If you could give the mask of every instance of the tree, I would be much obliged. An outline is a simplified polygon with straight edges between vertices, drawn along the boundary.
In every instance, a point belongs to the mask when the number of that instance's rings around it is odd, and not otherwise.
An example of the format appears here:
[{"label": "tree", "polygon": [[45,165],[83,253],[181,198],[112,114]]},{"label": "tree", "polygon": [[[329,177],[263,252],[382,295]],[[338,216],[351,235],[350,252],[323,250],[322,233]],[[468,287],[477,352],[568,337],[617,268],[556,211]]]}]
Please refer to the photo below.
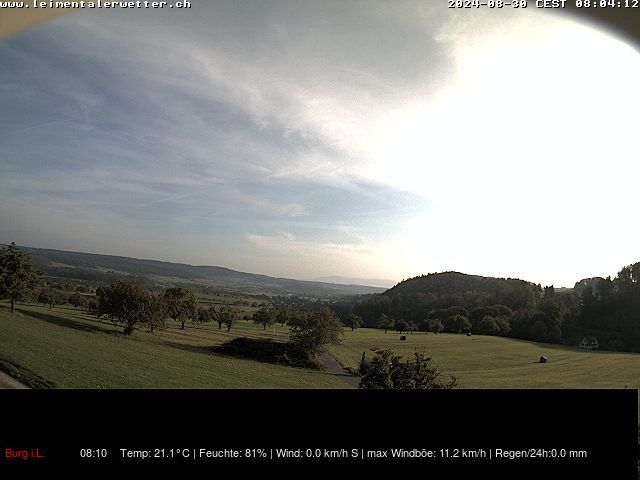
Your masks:
[{"label": "tree", "polygon": [[404,319],[400,319],[395,322],[394,326],[395,330],[401,333],[404,331],[408,331],[409,329],[409,325]]},{"label": "tree", "polygon": [[266,308],[262,308],[255,312],[253,316],[253,320],[255,324],[261,324],[265,330],[269,326],[273,326],[276,322],[276,312],[272,309]]},{"label": "tree", "polygon": [[147,307],[142,315],[141,322],[147,325],[151,333],[153,333],[154,329],[162,329],[166,328],[166,324],[165,319],[168,315],[168,307],[163,296],[158,296],[150,294],[149,298],[147,300]]},{"label": "tree", "polygon": [[49,302],[49,294],[44,290],[42,290],[39,294],[37,298],[38,303],[42,303],[44,308]]},{"label": "tree", "polygon": [[85,297],[84,297],[77,292],[73,294],[68,298],[68,302],[75,308],[81,308],[84,304],[86,302]]},{"label": "tree", "polygon": [[386,334],[388,330],[393,328],[393,322],[387,315],[383,314],[382,314],[378,317],[377,324],[378,328],[384,329],[384,333]]},{"label": "tree", "polygon": [[327,344],[339,344],[343,333],[343,328],[339,318],[330,308],[323,306],[320,310],[300,319],[291,326],[289,342],[295,347],[300,349],[307,354],[308,358],[312,358],[322,351]]},{"label": "tree", "polygon": [[457,384],[454,376],[448,383],[442,383],[439,370],[431,365],[431,359],[424,352],[416,351],[413,360],[408,359],[404,361],[390,350],[375,350],[376,354],[369,363],[359,385],[360,388],[381,389],[447,389],[452,388]]},{"label": "tree", "polygon": [[354,313],[348,315],[346,323],[347,326],[351,327],[351,331],[353,331],[360,327],[362,324],[362,317],[356,314],[352,314]]},{"label": "tree", "polygon": [[217,310],[214,306],[210,306],[209,311],[211,316],[218,325],[219,329],[221,329],[223,324],[228,326],[228,331],[230,330],[230,326],[228,324],[228,318],[233,315],[231,307],[227,306],[220,306]]},{"label": "tree", "polygon": [[598,283],[599,299],[604,302],[609,301],[613,297],[614,293],[614,285],[612,280],[610,276],[609,276]]},{"label": "tree", "polygon": [[464,316],[456,314],[445,319],[443,324],[445,331],[454,333],[458,333],[467,331],[471,329],[471,324],[468,319]]},{"label": "tree", "polygon": [[211,319],[210,311],[204,307],[200,306],[198,309],[198,319],[200,323],[206,323],[212,320]]},{"label": "tree", "polygon": [[541,341],[547,341],[548,331],[545,321],[543,319],[545,315],[539,313],[534,315],[532,319],[532,324],[530,328],[530,335],[534,340]]},{"label": "tree", "polygon": [[498,327],[498,334],[502,336],[508,336],[511,332],[511,324],[509,320],[507,318],[503,317],[495,317],[494,320],[496,324]]},{"label": "tree", "polygon": [[471,310],[469,318],[472,325],[472,331],[479,333],[478,325],[483,318],[488,315],[495,319],[499,318],[503,318],[509,321],[513,318],[514,312],[512,309],[504,305],[496,304],[498,305],[482,306],[476,307]]},{"label": "tree", "polygon": [[580,299],[583,309],[588,309],[593,307],[597,302],[597,300],[593,292],[593,287],[589,286],[583,289],[580,295]]},{"label": "tree", "polygon": [[163,298],[166,308],[166,312],[169,317],[181,324],[181,329],[184,329],[186,320],[191,320],[194,324],[198,318],[198,305],[197,300],[194,294],[191,290],[184,288],[169,288],[164,291]]},{"label": "tree", "polygon": [[48,300],[49,308],[52,309],[57,305],[59,305],[67,303],[67,298],[63,295],[53,291],[48,294]]},{"label": "tree", "polygon": [[469,311],[465,307],[459,306],[452,306],[447,308],[437,309],[429,311],[427,318],[430,319],[440,319],[443,321],[445,321],[451,317],[458,315],[468,318],[469,316]]},{"label": "tree", "polygon": [[98,318],[105,316],[112,319],[117,322],[124,324],[124,334],[131,334],[136,324],[141,323],[148,323],[153,316],[162,313],[156,304],[159,303],[157,297],[155,297],[138,282],[126,279],[115,281],[109,286],[101,290],[101,295],[96,297],[96,314]]},{"label": "tree", "polygon": [[82,310],[86,313],[90,315],[98,316],[98,304],[97,297],[92,297],[88,299],[82,307]]},{"label": "tree", "polygon": [[291,311],[287,321],[288,325],[292,327],[295,325],[299,325],[305,321],[308,315],[306,311],[300,310],[294,310],[292,311]]},{"label": "tree", "polygon": [[487,314],[478,324],[478,329],[482,334],[487,335],[496,335],[500,332],[500,328],[496,322],[495,318]]},{"label": "tree", "polygon": [[279,310],[276,317],[276,321],[281,324],[281,328],[282,326],[283,328],[288,321],[290,316],[290,312],[286,309],[283,309]]},{"label": "tree", "polygon": [[432,319],[427,322],[427,331],[430,331],[436,334],[442,332],[444,328],[443,324],[442,323],[439,319]]},{"label": "tree", "polygon": [[543,299],[550,299],[554,297],[555,295],[555,290],[553,285],[549,286],[545,286],[543,292]]},{"label": "tree", "polygon": [[236,316],[234,312],[230,309],[228,309],[223,315],[223,322],[227,327],[227,332],[229,332],[232,326],[235,322],[236,320]]},{"label": "tree", "polygon": [[41,282],[40,272],[32,266],[30,256],[19,250],[13,242],[8,246],[0,251],[0,298],[5,298],[10,300],[11,304],[11,312],[15,312],[15,303],[25,301],[33,290],[36,289]]}]

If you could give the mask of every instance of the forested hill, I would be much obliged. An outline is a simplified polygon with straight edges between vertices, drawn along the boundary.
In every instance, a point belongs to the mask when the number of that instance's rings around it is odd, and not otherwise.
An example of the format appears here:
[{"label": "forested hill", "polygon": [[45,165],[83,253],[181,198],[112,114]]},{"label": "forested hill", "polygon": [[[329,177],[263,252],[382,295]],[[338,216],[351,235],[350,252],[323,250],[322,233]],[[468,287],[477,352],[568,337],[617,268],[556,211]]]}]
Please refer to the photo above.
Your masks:
[{"label": "forested hill", "polygon": [[404,281],[382,294],[369,297],[360,301],[355,310],[370,326],[382,314],[395,318],[401,318],[418,323],[423,321],[430,310],[459,306],[470,310],[476,306],[503,305],[515,310],[534,308],[542,294],[542,286],[521,280],[477,276],[453,272],[444,272],[419,276]]},{"label": "forested hill", "polygon": [[477,303],[483,299],[492,301],[492,303],[517,304],[533,299],[534,292],[540,290],[540,286],[523,280],[486,277],[455,272],[445,272],[441,273],[433,273],[413,278],[403,281],[383,294],[390,297],[409,295],[436,296],[460,296],[462,300],[471,303]]},{"label": "forested hill", "polygon": [[599,345],[600,349],[640,351],[640,262],[622,268],[615,278],[592,277],[578,281],[573,289],[556,289],[552,286],[543,287],[523,280],[475,276],[454,272],[436,273],[408,279],[382,294],[366,296],[356,300],[351,306],[351,311],[363,318],[365,325],[402,331],[423,330],[432,332],[473,333],[507,336],[523,339],[564,344],[576,346],[580,342]]},{"label": "forested hill", "polygon": [[306,295],[319,297],[330,296],[356,295],[383,292],[384,288],[359,285],[347,285],[310,281],[305,281],[241,272],[218,266],[196,266],[185,264],[107,255],[44,249],[19,246],[21,250],[31,255],[33,263],[46,275],[53,278],[75,280],[93,283],[109,283],[121,275],[129,275],[143,278],[152,283],[165,286],[180,284],[196,289],[200,286],[206,286],[250,293]]}]

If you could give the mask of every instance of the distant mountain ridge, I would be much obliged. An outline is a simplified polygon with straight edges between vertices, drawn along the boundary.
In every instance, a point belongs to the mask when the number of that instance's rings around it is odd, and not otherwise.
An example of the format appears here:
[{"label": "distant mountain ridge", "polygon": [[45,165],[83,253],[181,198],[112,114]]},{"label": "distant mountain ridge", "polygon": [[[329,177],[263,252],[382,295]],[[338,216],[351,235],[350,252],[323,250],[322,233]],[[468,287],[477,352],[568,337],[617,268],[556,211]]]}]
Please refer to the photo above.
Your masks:
[{"label": "distant mountain ridge", "polygon": [[213,266],[195,266],[187,264],[109,255],[67,251],[20,246],[21,250],[31,255],[33,263],[45,274],[54,277],[97,282],[107,282],[112,280],[118,275],[130,275],[148,277],[158,283],[170,284],[179,281],[254,293],[303,295],[314,296],[341,296],[380,293],[387,289],[378,287],[362,285],[347,285],[314,281],[305,281],[236,271],[225,267]]},{"label": "distant mountain ridge", "polygon": [[312,280],[315,281],[330,283],[349,285],[363,285],[379,287],[390,288],[397,284],[398,282],[393,280],[385,279],[373,279],[357,278],[338,276],[328,276],[324,277],[319,277]]}]

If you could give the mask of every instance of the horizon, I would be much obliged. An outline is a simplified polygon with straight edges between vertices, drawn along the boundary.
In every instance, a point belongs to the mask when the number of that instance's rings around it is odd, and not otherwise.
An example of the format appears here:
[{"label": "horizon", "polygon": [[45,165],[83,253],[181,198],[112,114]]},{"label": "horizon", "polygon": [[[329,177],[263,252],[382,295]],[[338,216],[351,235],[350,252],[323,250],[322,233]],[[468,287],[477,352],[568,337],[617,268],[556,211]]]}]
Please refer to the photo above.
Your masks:
[{"label": "horizon", "polygon": [[[274,278],[284,278],[298,281],[326,283],[349,284],[335,281],[321,280],[322,277],[314,278],[277,277],[259,272],[237,270],[231,267],[224,265],[202,264],[193,264],[183,261],[141,257],[131,257],[126,255],[84,251],[75,251],[44,247],[38,247],[30,245],[20,245],[16,243],[17,248],[22,247],[32,249],[60,251],[60,252],[84,254],[89,255],[110,256],[124,258],[130,258],[136,260],[161,262],[186,265],[196,267],[208,267],[223,268],[249,274],[262,275],[268,276]],[[609,276],[613,279],[619,270],[614,273],[606,275],[601,275],[595,274],[588,277],[583,277],[575,280],[572,285],[562,285],[546,284],[539,282],[520,276],[493,276],[480,273],[455,270],[438,271],[424,272],[416,275],[404,277],[398,280],[388,279],[374,279],[360,278],[359,280],[371,281],[376,280],[382,281],[387,280],[392,283],[388,287],[380,284],[371,284],[361,283],[357,285],[365,286],[385,288],[389,289],[398,284],[410,279],[433,274],[453,273],[457,273],[465,275],[489,278],[496,278],[521,280],[544,287],[549,286],[556,288],[563,288],[570,289],[574,288],[575,283],[585,279],[598,277],[605,278]],[[340,278],[347,280],[351,278],[338,275],[325,276],[325,278]],[[0,243],[0,246],[6,247],[10,243]]]},{"label": "horizon", "polygon": [[324,3],[278,1],[242,4],[193,2],[190,10],[100,10],[66,15],[0,41],[0,104],[5,114],[0,120],[0,221],[5,235],[21,245],[47,245],[41,248],[227,268],[250,273],[309,281],[330,276],[399,281],[428,273],[451,271],[490,277],[518,278],[538,284],[570,288],[580,279],[612,275],[639,259],[634,240],[640,236],[632,179],[637,177],[635,117],[640,107],[640,52],[625,40],[573,17],[533,9],[453,11],[443,6],[408,0],[390,5],[384,2]]}]

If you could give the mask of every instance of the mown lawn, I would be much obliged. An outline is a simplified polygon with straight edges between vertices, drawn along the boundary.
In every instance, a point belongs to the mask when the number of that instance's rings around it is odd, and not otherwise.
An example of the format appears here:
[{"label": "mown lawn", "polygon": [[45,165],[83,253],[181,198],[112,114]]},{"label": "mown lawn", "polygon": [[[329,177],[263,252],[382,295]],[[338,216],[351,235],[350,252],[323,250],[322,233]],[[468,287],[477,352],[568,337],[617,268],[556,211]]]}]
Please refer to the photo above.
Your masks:
[{"label": "mown lawn", "polygon": [[347,386],[333,375],[319,371],[276,365],[217,355],[210,348],[236,336],[264,336],[287,338],[284,329],[277,327],[265,332],[260,326],[241,320],[228,335],[225,329],[219,330],[215,324],[200,326],[188,325],[184,331],[174,326],[156,335],[137,330],[130,336],[123,336],[121,327],[97,321],[68,306],[59,306],[52,310],[38,305],[18,305],[16,314],[11,314],[5,302],[0,307],[0,368],[27,384],[60,388],[341,388]]},{"label": "mown lawn", "polygon": [[[411,356],[416,348],[422,348],[433,360],[443,373],[457,376],[459,388],[590,388],[640,388],[640,354],[597,351],[590,352],[561,346],[491,336],[421,333],[406,334],[407,340],[401,342],[399,334],[390,332],[386,334],[381,330],[363,328],[355,331],[345,330],[345,338],[340,346],[331,346],[329,350],[344,367],[357,368],[364,351],[369,359],[374,355],[372,348],[390,349],[403,356]],[[543,355],[550,359],[545,365],[537,361]]]},{"label": "mown lawn", "polygon": [[[190,325],[183,330],[170,323],[166,330],[152,334],[137,330],[130,336],[122,335],[120,326],[98,321],[69,306],[59,306],[52,310],[38,305],[19,305],[17,314],[11,314],[5,302],[0,305],[0,368],[34,387],[83,388],[342,388],[346,385],[338,378],[324,372],[270,364],[218,355],[211,349],[235,337],[268,338],[285,341],[289,328],[277,326],[265,330],[259,325],[241,320],[227,333],[225,327],[218,329],[217,324]],[[411,356],[417,347],[426,351],[443,373],[455,375],[461,388],[625,388],[640,388],[640,354],[583,351],[579,349],[497,337],[415,333],[406,335],[407,341],[400,341],[400,334],[372,329],[360,329],[354,332],[346,329],[342,345],[329,347],[331,354],[346,367],[357,369],[363,351],[370,359],[373,355],[372,348],[388,348],[404,356]],[[542,354],[550,359],[545,365],[537,362]]]}]

